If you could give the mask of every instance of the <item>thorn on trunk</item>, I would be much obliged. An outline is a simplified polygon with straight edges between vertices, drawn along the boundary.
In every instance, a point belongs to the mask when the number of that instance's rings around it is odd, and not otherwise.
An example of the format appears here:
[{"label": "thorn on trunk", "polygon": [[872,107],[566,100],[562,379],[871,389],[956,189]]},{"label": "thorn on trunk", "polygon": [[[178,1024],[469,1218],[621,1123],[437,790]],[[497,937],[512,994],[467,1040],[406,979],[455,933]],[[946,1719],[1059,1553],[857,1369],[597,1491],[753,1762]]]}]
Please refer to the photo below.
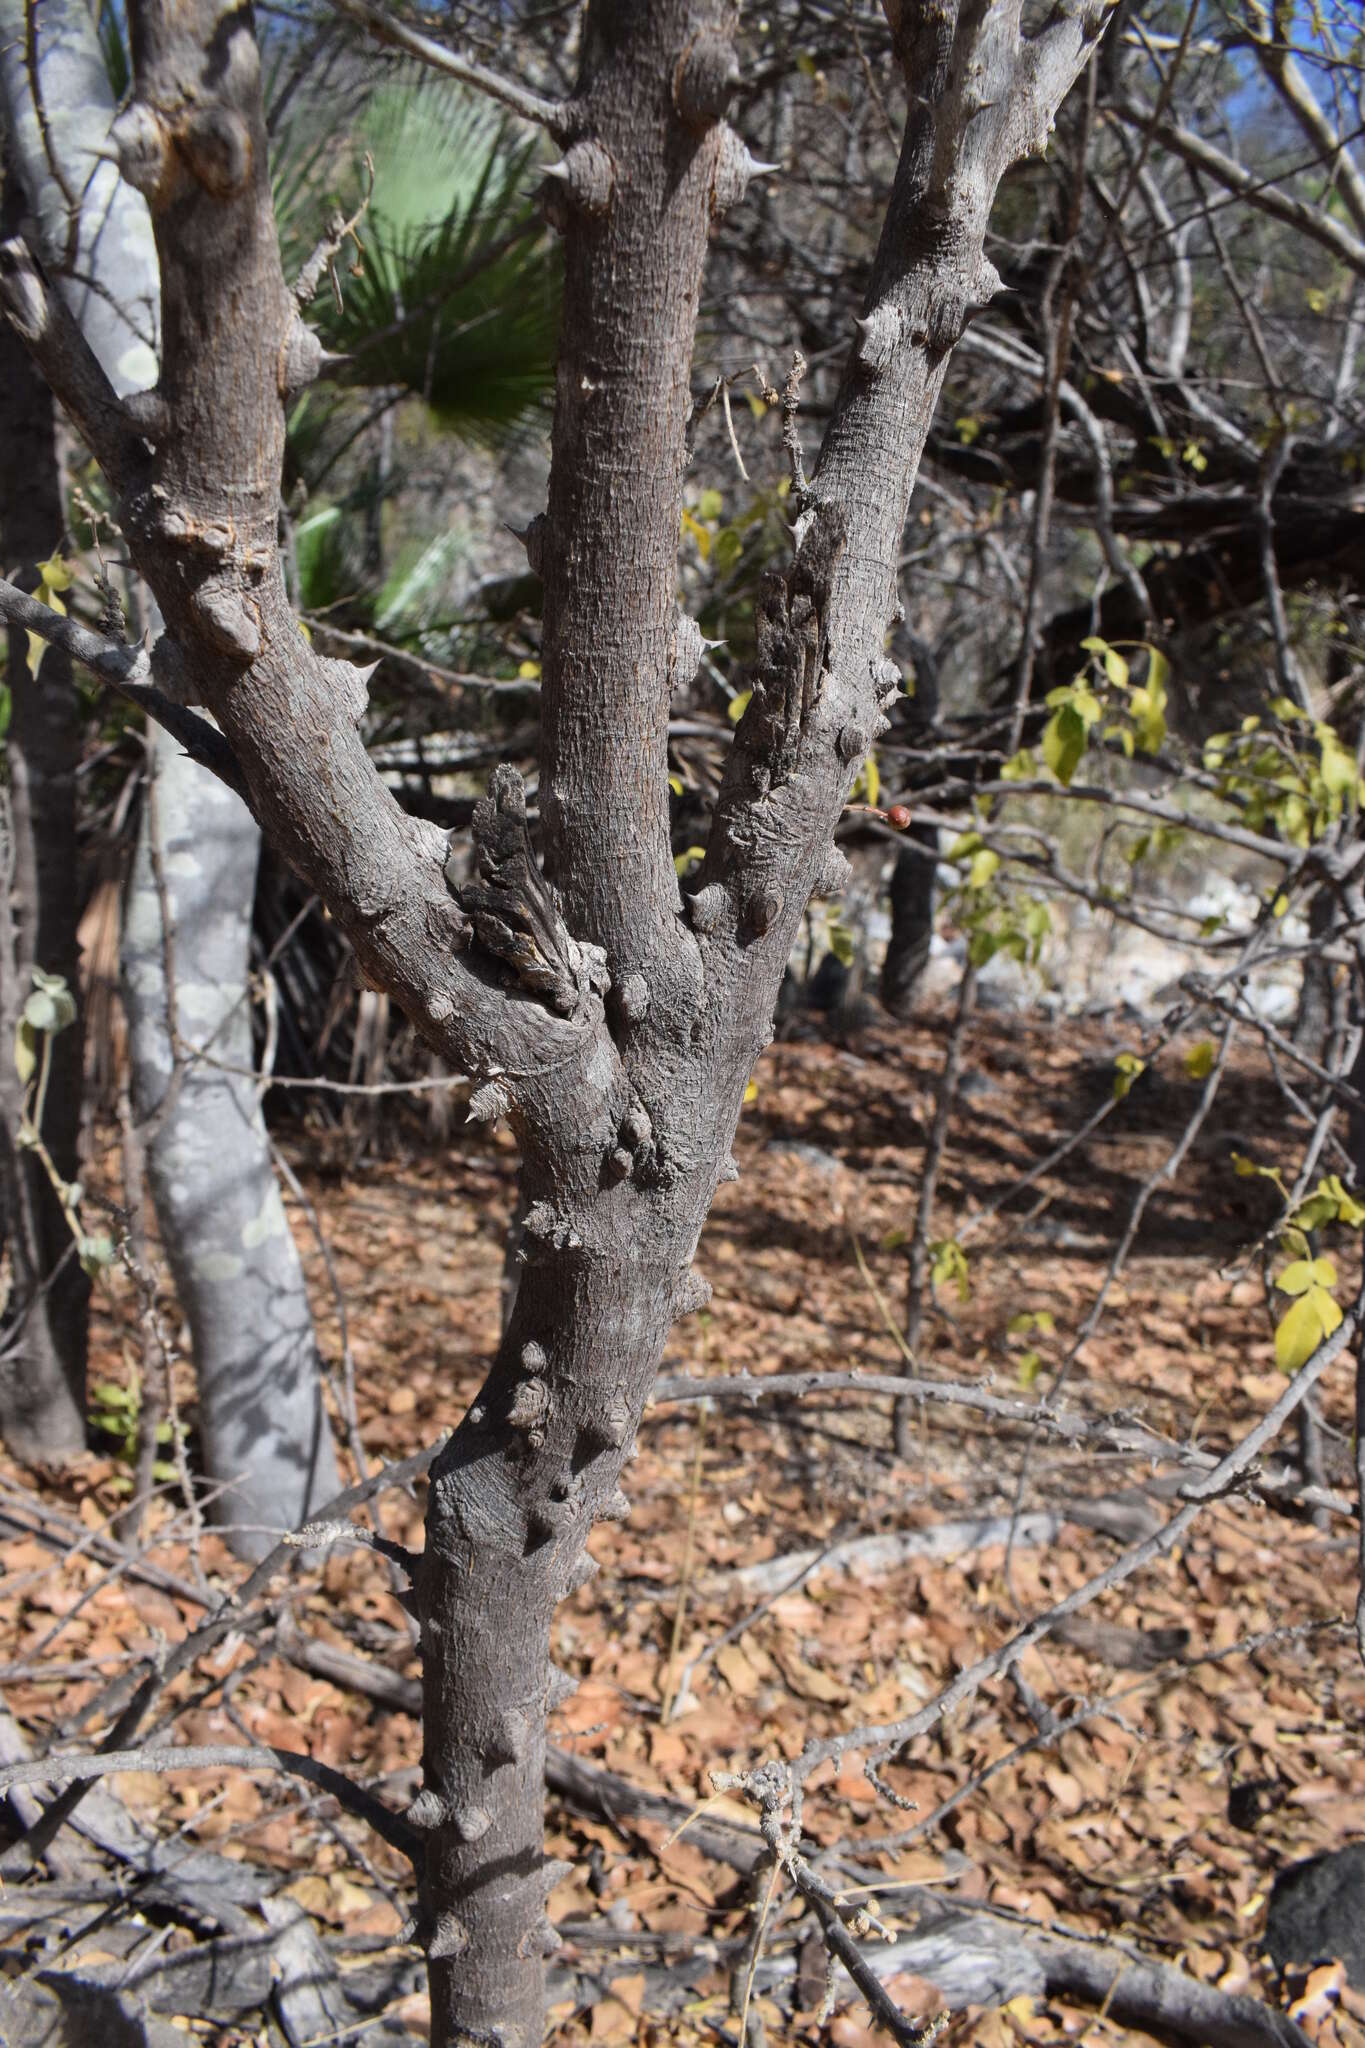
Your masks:
[{"label": "thorn on trunk", "polygon": [[628,1027],[635,1027],[643,1021],[649,1010],[649,990],[643,975],[637,972],[627,975],[616,990],[616,1008],[621,1022]]},{"label": "thorn on trunk", "polygon": [[454,1831],[462,1842],[470,1844],[480,1840],[489,1830],[492,1824],[491,1817],[487,1810],[477,1805],[472,1805],[455,1812],[452,1816]]},{"label": "thorn on trunk", "polygon": [[544,174],[545,180],[560,187],[573,206],[590,215],[599,216],[606,212],[611,202],[615,180],[615,168],[611,155],[602,143],[592,138],[583,138],[570,148],[563,159],[549,167]]},{"label": "thorn on trunk", "polygon": [[528,564],[534,575],[543,578],[544,553],[544,543],[546,527],[546,515],[542,512],[533,516],[524,530],[509,527],[509,531],[521,542],[526,552]]},{"label": "thorn on trunk", "polygon": [[595,1559],[585,1550],[570,1568],[565,1584],[565,1592],[566,1596],[575,1592],[589,1583],[598,1573],[600,1568]]},{"label": "thorn on trunk", "polygon": [[678,114],[689,127],[702,132],[723,115],[741,76],[737,52],[728,38],[712,29],[702,29],[688,45],[674,70],[673,101]]},{"label": "thorn on trunk", "polygon": [[191,600],[191,610],[201,630],[217,652],[246,666],[259,655],[262,643],[260,629],[240,594],[224,585],[206,583],[197,590]]},{"label": "thorn on trunk", "polygon": [[609,1154],[604,1167],[605,1178],[610,1183],[621,1183],[630,1176],[633,1166],[633,1154],[623,1146],[618,1146]]},{"label": "thorn on trunk", "polygon": [[714,217],[720,217],[743,199],[752,180],[756,177],[772,174],[780,169],[779,164],[760,162],[753,157],[740,137],[728,124],[721,124],[720,143],[711,187],[711,210]]},{"label": "thorn on trunk", "polygon": [[578,1681],[556,1666],[551,1664],[546,1693],[546,1713],[552,1712],[575,1694],[579,1690]]},{"label": "thorn on trunk", "polygon": [[439,1916],[426,1945],[426,1954],[430,1960],[448,1959],[459,1955],[469,1944],[469,1934],[463,1924],[454,1914],[444,1913]]},{"label": "thorn on trunk", "polygon": [[504,1764],[521,1764],[529,1753],[531,1739],[531,1728],[527,1715],[518,1708],[507,1708],[500,1715],[494,1735],[488,1747],[486,1761]]},{"label": "thorn on trunk", "polygon": [[580,1432],[580,1441],[593,1453],[609,1449],[619,1449],[625,1444],[630,1433],[631,1420],[629,1407],[623,1390],[618,1388],[612,1394],[605,1409],[593,1412],[585,1421]]},{"label": "thorn on trunk", "polygon": [[442,1795],[432,1787],[424,1787],[415,1797],[403,1815],[404,1820],[413,1828],[424,1832],[434,1830],[444,1824],[447,1817],[447,1804]]},{"label": "thorn on trunk", "polygon": [[830,846],[813,891],[814,899],[821,900],[834,898],[844,893],[852,879],[852,868],[847,856],[835,845]]},{"label": "thorn on trunk", "polygon": [[675,1319],[697,1312],[706,1307],[712,1298],[712,1285],[695,1267],[689,1267],[678,1281],[673,1300],[673,1311]]},{"label": "thorn on trunk", "polygon": [[693,929],[702,934],[709,934],[717,928],[728,906],[728,897],[725,888],[719,884],[713,884],[703,888],[687,900],[687,911]]}]

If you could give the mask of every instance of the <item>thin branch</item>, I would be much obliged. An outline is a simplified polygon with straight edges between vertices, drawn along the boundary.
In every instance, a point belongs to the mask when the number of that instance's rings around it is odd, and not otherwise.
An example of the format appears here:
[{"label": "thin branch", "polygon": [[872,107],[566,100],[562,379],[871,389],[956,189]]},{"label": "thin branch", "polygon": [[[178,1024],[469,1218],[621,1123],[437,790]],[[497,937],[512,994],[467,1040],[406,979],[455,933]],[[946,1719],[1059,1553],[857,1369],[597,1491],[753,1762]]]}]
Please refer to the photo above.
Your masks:
[{"label": "thin branch", "polygon": [[[210,1615],[149,1668],[130,1701],[108,1733],[100,1755],[115,1753],[135,1734],[152,1705],[169,1684],[235,1626],[266,1586],[300,1555],[298,1548],[283,1539],[259,1562],[240,1587]],[[385,1489],[406,1486],[426,1472],[442,1445],[438,1442],[342,1491],[319,1509],[319,1519],[341,1519]],[[40,1856],[79,1803],[84,1785],[77,1781],[58,1797],[35,1826],[3,1853],[0,1865],[6,1872]]]},{"label": "thin branch", "polygon": [[1058,1623],[1177,1547],[1208,1501],[1231,1490],[1252,1463],[1269,1433],[1266,1422],[1278,1428],[1356,1336],[1365,1308],[1364,1288],[1334,1335],[1324,1340],[1292,1381],[1263,1424],[1238,1443],[1198,1485],[1201,1497],[1189,1500],[1155,1534],[1130,1548],[1109,1566],[1046,1611],[1025,1624],[995,1650],[960,1673],[957,1679],[918,1711],[897,1721],[843,1732],[822,1742],[809,1743],[791,1770],[804,1783],[819,1764],[854,1748],[874,1750],[885,1755],[927,1732],[1016,1661],[1024,1651],[1050,1634]]},{"label": "thin branch", "polygon": [[569,103],[549,99],[466,59],[363,0],[329,0],[335,11],[369,30],[376,39],[490,97],[521,118],[546,129],[559,143],[567,140],[571,114]]},{"label": "thin branch", "polygon": [[0,1768],[0,1795],[17,1785],[45,1784],[55,1788],[89,1783],[118,1772],[162,1772],[191,1769],[273,1771],[303,1779],[336,1798],[343,1807],[365,1821],[391,1847],[414,1863],[419,1853],[418,1836],[394,1812],[343,1773],[309,1755],[271,1747],[228,1745],[206,1746],[192,1745],[180,1748],[111,1750],[92,1755],[53,1755]]},{"label": "thin branch", "polygon": [[0,617],[57,647],[89,669],[100,681],[157,721],[184,746],[190,757],[212,772],[251,807],[246,783],[232,748],[218,728],[147,681],[153,672],[157,648],[132,647],[89,631],[69,616],[58,614],[4,579],[0,579]]},{"label": "thin branch", "polygon": [[1166,149],[1260,211],[1280,220],[1330,251],[1359,276],[1365,277],[1365,244],[1313,203],[1296,199],[1276,185],[1260,178],[1186,127],[1155,121],[1134,102],[1120,102],[1105,111],[1144,133],[1150,132]]}]

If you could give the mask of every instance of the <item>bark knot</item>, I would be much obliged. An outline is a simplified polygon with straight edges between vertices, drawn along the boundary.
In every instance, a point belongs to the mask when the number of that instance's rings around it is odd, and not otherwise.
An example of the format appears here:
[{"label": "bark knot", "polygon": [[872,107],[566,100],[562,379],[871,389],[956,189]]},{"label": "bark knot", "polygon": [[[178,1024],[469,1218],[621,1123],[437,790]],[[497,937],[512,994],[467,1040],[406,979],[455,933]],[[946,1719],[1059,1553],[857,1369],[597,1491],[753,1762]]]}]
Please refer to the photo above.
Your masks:
[{"label": "bark knot", "polygon": [[486,795],[476,803],[473,820],[475,876],[461,884],[453,878],[454,847],[446,865],[446,879],[462,909],[471,917],[478,942],[507,965],[524,988],[544,998],[558,1015],[571,1016],[590,993],[604,994],[610,983],[601,949],[574,941],[566,929],[557,893],[542,876],[529,838],[523,780],[517,770],[503,763],[493,770]]}]

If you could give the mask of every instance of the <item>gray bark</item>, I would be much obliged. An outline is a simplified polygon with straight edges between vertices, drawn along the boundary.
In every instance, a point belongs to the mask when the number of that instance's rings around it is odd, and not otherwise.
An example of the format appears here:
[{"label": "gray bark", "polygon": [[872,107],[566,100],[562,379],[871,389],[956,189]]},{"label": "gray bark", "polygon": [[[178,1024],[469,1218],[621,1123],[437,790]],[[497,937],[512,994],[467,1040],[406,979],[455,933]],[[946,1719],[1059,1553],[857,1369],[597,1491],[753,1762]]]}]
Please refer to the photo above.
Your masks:
[{"label": "gray bark", "polygon": [[0,298],[101,456],[137,560],[160,600],[167,632],[149,665],[87,648],[98,673],[171,691],[192,672],[261,825],[350,935],[367,978],[401,1003],[440,1056],[478,1076],[474,1114],[508,1116],[521,1143],[525,1262],[514,1308],[484,1390],[433,1463],[425,1553],[409,1560],[424,1660],[425,1784],[407,1818],[426,1833],[422,1896],[435,2044],[535,2048],[544,2028],[545,1900],[559,1873],[542,1859],[550,1625],[557,1601],[592,1570],[583,1550],[593,1522],[629,1511],[618,1484],[672,1322],[708,1298],[690,1263],[771,1018],[783,969],[810,895],[842,886],[831,833],[900,680],[883,659],[906,503],[952,344],[995,282],[981,248],[996,182],[1017,156],[1044,146],[1052,113],[1088,55],[1103,9],[1070,8],[1021,41],[1017,0],[891,7],[912,102],[904,152],[856,346],[800,516],[795,561],[766,585],[751,702],[737,729],[697,889],[682,902],[668,842],[666,740],[669,694],[697,637],[673,612],[688,372],[709,221],[743,196],[752,167],[721,115],[733,66],[730,0],[594,0],[584,21],[582,81],[572,103],[534,108],[567,152],[551,187],[566,246],[565,308],[548,512],[529,540],[545,579],[541,792],[551,893],[530,854],[519,777],[499,768],[474,816],[475,880],[447,886],[442,835],[402,814],[367,760],[357,729],[362,679],[302,641],[288,606],[275,537],[285,399],[317,371],[317,352],[279,268],[251,21],[211,0],[142,0],[132,8],[136,93],[114,128],[124,170],[150,197],[161,265],[165,349],[156,405],[134,421],[74,349],[58,303],[11,245]]},{"label": "gray bark", "polygon": [[[0,1206],[13,1279],[0,1321],[0,1434],[14,1455],[31,1460],[62,1461],[84,1450],[88,1282],[75,1256],[71,1232],[49,1177],[36,1155],[15,1146],[25,1095],[12,1059],[16,1025],[36,967],[64,977],[73,993],[78,989],[78,885],[75,772],[78,755],[78,706],[71,659],[56,648],[45,650],[36,679],[29,675],[27,635],[9,630],[6,673],[11,696],[11,722],[7,740],[9,844],[4,847],[6,902],[0,939]],[[52,398],[9,327],[0,333],[0,445],[5,449],[5,486],[0,495],[0,554],[31,587],[37,566],[59,546],[62,519]],[[84,1036],[79,1022],[54,1038],[41,1133],[56,1171],[68,1182],[76,1178]],[[6,191],[6,216],[18,212]]]},{"label": "gray bark", "polygon": [[[213,1058],[250,1070],[252,1053],[247,1002],[251,907],[259,849],[259,832],[249,810],[162,734],[156,741],[157,801],[144,805],[127,909],[123,969],[135,1111],[145,1127],[148,1176],[161,1236],[193,1338],[206,1475],[219,1488],[213,1512],[241,1556],[259,1556],[281,1524],[291,1527],[337,1488],[335,1455],[322,1401],[311,1317],[303,1275],[275,1183],[266,1134],[251,1081],[192,1061],[181,1065],[170,1111],[160,1116],[172,1059],[167,1019],[174,1004],[182,1036],[191,1046],[212,1043]],[[120,399],[144,393],[156,380],[160,289],[150,215],[141,195],[105,159],[115,107],[86,0],[46,0],[41,11],[0,0],[0,80],[46,256],[61,276],[63,296],[89,348]],[[168,986],[162,900],[177,983]],[[160,819],[160,848],[152,844],[153,818]]]},{"label": "gray bark", "polygon": [[[277,1185],[252,1070],[252,1036],[245,973],[260,838],[240,800],[158,728],[153,745],[153,769],[125,901],[122,971],[135,1114],[144,1135],[148,1179],[176,1289],[191,1331],[204,1469],[224,1489],[211,1508],[239,1555],[258,1557],[340,1487],[322,1398],[314,1331],[302,1269]],[[182,1055],[176,1062],[169,1028],[172,1010]],[[169,945],[163,923],[163,888],[170,921]]]}]

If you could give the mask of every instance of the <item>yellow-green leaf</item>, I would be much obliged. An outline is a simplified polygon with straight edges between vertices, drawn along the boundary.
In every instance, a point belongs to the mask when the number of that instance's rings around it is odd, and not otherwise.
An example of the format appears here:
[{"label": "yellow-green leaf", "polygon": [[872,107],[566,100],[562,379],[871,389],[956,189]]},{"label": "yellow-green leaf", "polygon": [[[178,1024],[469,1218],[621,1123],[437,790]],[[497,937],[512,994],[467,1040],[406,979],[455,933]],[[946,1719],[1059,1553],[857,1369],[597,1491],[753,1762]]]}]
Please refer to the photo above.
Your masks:
[{"label": "yellow-green leaf", "polygon": [[1343,1312],[1333,1296],[1323,1288],[1312,1287],[1293,1302],[1276,1328],[1275,1337],[1276,1362],[1282,1372],[1292,1374],[1300,1370],[1312,1357],[1320,1345],[1343,1321]]},{"label": "yellow-green leaf", "polygon": [[1216,1050],[1212,1041],[1204,1040],[1197,1044],[1185,1055],[1184,1064],[1186,1073],[1192,1080],[1201,1080],[1207,1077],[1213,1067],[1216,1055]]},{"label": "yellow-green leaf", "polygon": [[1113,1085],[1114,1098],[1121,1101],[1127,1096],[1135,1080],[1145,1071],[1147,1063],[1135,1054],[1124,1052],[1117,1055],[1115,1062],[1116,1072]]},{"label": "yellow-green leaf", "polygon": [[979,891],[987,887],[1000,865],[1000,855],[990,848],[983,847],[972,856],[967,879],[967,888],[972,891]]},{"label": "yellow-green leaf", "polygon": [[730,700],[728,707],[728,717],[732,723],[738,724],[749,704],[752,694],[751,690],[744,690],[736,693]]}]

